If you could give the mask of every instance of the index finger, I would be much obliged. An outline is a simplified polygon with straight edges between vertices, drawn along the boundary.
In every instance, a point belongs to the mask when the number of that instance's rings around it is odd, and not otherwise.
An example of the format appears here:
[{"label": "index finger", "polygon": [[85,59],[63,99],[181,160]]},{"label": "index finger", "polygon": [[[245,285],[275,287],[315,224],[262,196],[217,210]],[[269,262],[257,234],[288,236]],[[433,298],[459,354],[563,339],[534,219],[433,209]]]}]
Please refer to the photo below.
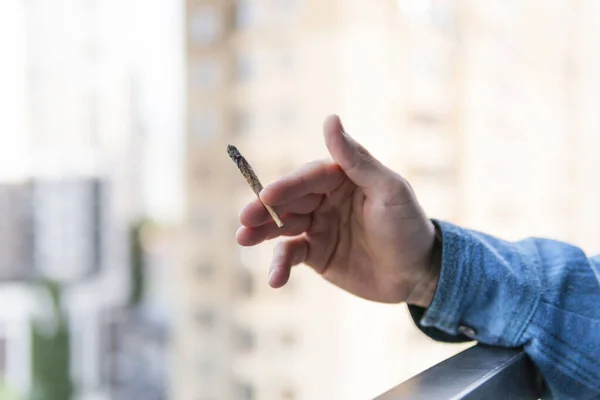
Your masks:
[{"label": "index finger", "polygon": [[332,161],[317,161],[306,164],[295,171],[285,176],[266,186],[260,193],[260,197],[263,202],[271,206],[276,206],[297,198],[313,193],[322,194],[327,193],[336,189],[344,182],[345,174],[339,165]]}]

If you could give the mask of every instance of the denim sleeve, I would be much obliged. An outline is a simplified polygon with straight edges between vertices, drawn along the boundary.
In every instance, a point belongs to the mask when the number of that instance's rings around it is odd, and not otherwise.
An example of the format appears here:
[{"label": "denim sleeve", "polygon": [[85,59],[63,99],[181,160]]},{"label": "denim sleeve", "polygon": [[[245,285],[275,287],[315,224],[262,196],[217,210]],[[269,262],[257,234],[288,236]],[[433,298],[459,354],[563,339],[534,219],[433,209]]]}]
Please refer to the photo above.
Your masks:
[{"label": "denim sleeve", "polygon": [[568,244],[546,239],[530,238],[517,242],[508,242],[480,232],[464,229],[446,222],[434,220],[442,235],[442,261],[439,282],[432,302],[428,310],[409,305],[409,310],[419,329],[435,340],[453,342],[472,340],[491,345],[510,347],[523,347],[544,376],[552,397],[558,399],[583,399],[600,398],[600,257],[588,258],[581,249]]}]

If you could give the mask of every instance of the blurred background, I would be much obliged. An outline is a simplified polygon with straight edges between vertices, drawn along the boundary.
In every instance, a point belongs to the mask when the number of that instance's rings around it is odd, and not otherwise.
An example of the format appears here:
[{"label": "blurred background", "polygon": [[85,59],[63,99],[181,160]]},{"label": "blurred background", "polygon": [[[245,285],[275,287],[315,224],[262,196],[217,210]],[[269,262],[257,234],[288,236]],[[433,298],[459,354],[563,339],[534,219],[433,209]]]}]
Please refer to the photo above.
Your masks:
[{"label": "blurred background", "polygon": [[590,253],[600,251],[600,133],[600,2],[591,0],[141,0],[1,0],[0,9],[0,399],[107,399],[244,400],[369,399],[468,346],[436,344],[416,330],[403,305],[382,305],[360,300],[331,286],[307,268],[295,268],[289,286],[272,291],[266,282],[273,243],[245,250],[235,243],[239,208],[254,196],[224,150],[229,142],[239,147],[265,184],[311,160],[327,156],[320,127],[326,114],[339,113],[347,130],[383,161],[409,179],[429,215],[512,240],[530,236],[545,236],[578,244]]}]

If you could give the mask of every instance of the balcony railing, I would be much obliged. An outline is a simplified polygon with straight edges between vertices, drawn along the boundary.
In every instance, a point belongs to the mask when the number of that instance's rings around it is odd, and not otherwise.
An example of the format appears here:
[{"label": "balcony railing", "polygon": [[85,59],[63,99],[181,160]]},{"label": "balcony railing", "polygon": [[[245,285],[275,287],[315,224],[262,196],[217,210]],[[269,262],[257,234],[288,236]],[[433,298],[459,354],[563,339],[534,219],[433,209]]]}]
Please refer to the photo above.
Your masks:
[{"label": "balcony railing", "polygon": [[532,399],[539,399],[542,395],[544,385],[541,376],[525,353],[519,349],[508,349],[477,345],[458,354],[413,377],[396,387],[376,398],[376,400],[406,400],[435,399],[439,400],[476,399],[496,400],[517,399],[521,400]]}]

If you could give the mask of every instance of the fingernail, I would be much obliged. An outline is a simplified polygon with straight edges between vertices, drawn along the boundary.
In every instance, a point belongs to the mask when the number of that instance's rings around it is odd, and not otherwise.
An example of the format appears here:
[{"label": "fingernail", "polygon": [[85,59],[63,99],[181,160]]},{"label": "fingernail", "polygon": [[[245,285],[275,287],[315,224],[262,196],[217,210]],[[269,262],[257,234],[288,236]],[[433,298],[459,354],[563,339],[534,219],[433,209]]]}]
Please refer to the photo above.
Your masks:
[{"label": "fingernail", "polygon": [[269,273],[269,282],[272,283],[274,275],[275,275],[276,269],[274,268],[272,268]]}]

